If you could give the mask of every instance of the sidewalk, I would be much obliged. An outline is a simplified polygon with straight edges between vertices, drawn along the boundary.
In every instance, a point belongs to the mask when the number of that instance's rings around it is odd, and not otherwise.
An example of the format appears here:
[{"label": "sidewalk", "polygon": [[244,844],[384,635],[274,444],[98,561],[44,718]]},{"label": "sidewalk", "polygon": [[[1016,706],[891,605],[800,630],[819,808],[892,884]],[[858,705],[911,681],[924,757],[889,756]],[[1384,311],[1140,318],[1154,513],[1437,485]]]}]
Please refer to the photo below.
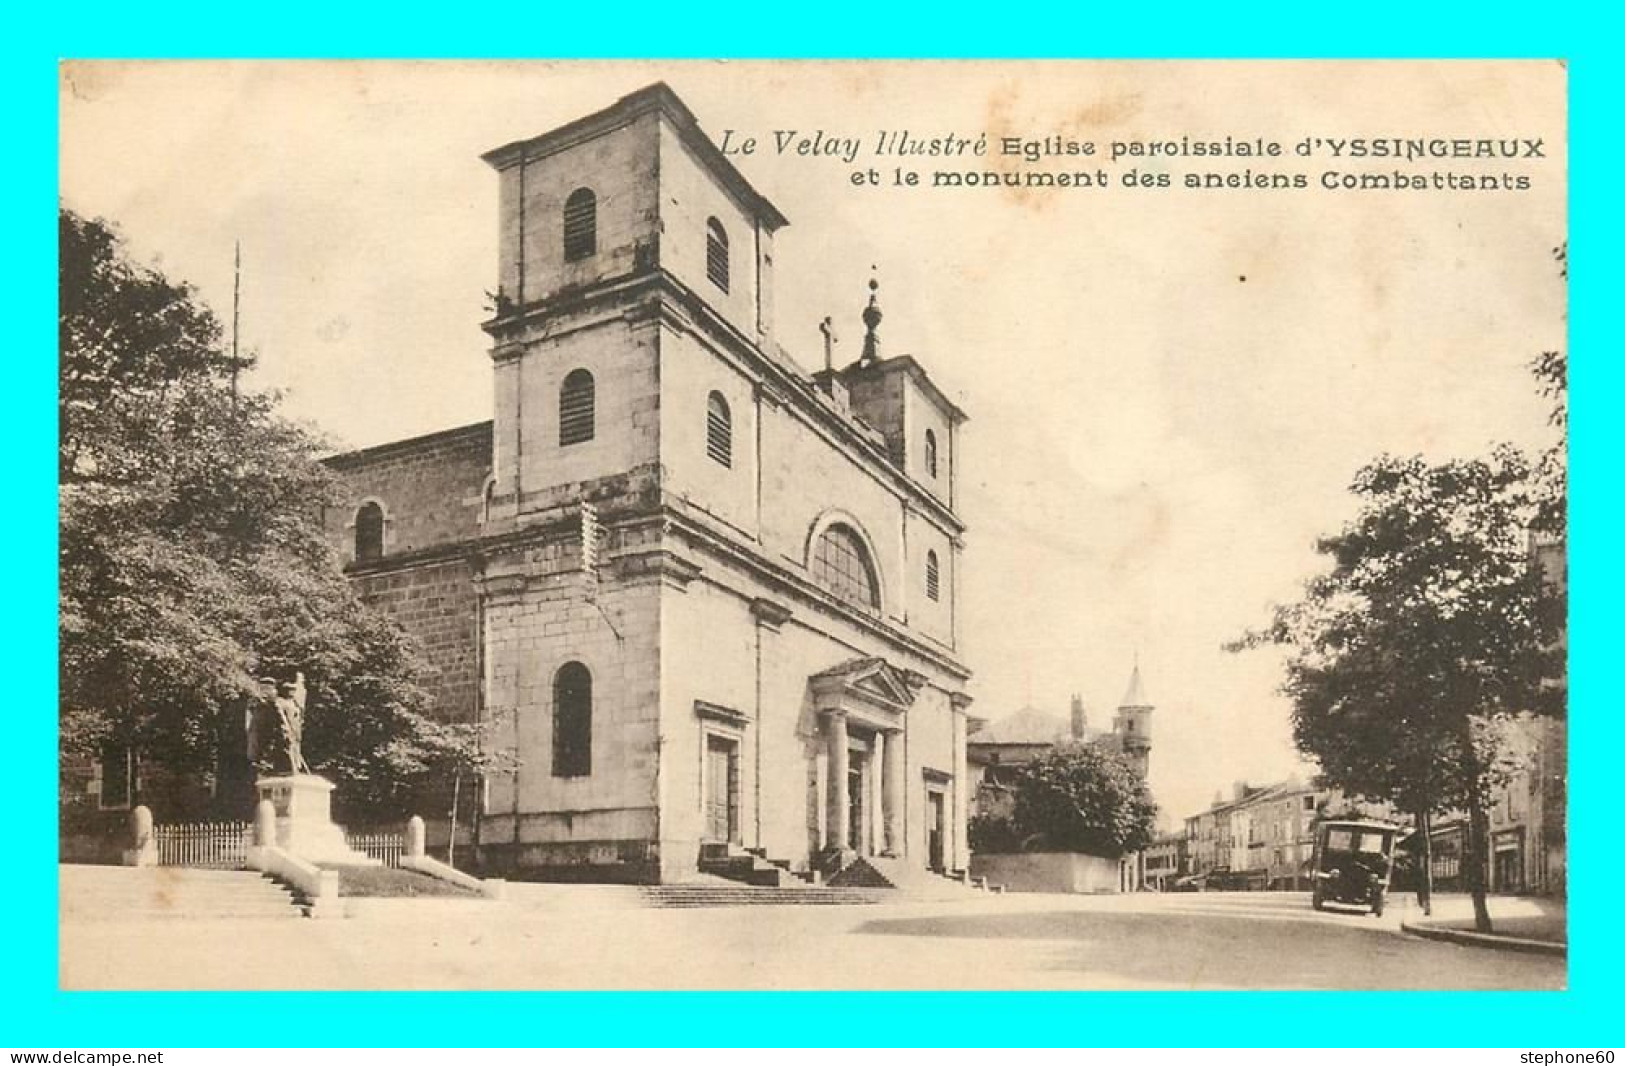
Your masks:
[{"label": "sidewalk", "polygon": [[1431,916],[1423,916],[1412,893],[1403,897],[1401,929],[1414,935],[1478,946],[1552,954],[1567,954],[1567,901],[1545,897],[1489,896],[1488,904],[1493,930],[1489,935],[1475,932],[1471,897],[1465,894],[1435,894]]}]

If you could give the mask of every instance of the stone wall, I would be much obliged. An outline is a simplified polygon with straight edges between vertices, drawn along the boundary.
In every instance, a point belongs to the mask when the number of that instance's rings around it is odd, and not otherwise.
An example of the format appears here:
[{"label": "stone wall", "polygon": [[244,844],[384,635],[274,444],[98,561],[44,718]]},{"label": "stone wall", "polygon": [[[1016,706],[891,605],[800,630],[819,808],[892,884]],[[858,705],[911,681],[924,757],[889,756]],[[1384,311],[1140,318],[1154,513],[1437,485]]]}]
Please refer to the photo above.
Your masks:
[{"label": "stone wall", "polygon": [[[596,581],[582,570],[578,527],[563,521],[529,542],[491,552],[484,577],[490,716],[504,724],[494,743],[518,752],[518,770],[490,780],[480,846],[486,866],[519,876],[559,880],[651,881],[657,877],[658,699],[660,661],[658,573],[621,574],[615,561],[606,561]],[[592,678],[590,774],[557,776],[553,759],[556,676],[571,661],[585,665]],[[610,538],[610,559],[637,547],[639,531],[618,528]]]},{"label": "stone wall", "polygon": [[971,876],[986,877],[991,884],[1003,885],[1008,892],[1086,893],[1117,893],[1120,888],[1120,860],[1071,852],[1049,853],[973,854],[970,866]]},{"label": "stone wall", "polygon": [[345,564],[355,563],[355,522],[358,509],[368,501],[380,503],[385,515],[384,556],[399,556],[465,540],[479,535],[483,510],[483,488],[492,466],[492,423],[481,423],[335,456],[325,462],[344,486],[339,504],[324,511],[324,524],[329,538]]},{"label": "stone wall", "polygon": [[[487,422],[334,457],[327,464],[339,477],[343,490],[340,505],[328,508],[324,515],[327,532],[363,600],[391,615],[418,643],[430,670],[426,683],[435,696],[438,713],[452,720],[469,720],[478,704],[477,606],[469,546],[482,530],[484,487],[491,465],[491,423]],[[355,561],[355,515],[367,501],[377,502],[385,510],[384,555],[376,561]]]},{"label": "stone wall", "polygon": [[437,714],[450,721],[471,721],[478,707],[479,663],[477,618],[478,606],[471,564],[465,555],[402,569],[389,569],[356,575],[353,583],[364,602],[386,612],[410,634],[420,649],[428,669],[424,683],[434,695]]}]

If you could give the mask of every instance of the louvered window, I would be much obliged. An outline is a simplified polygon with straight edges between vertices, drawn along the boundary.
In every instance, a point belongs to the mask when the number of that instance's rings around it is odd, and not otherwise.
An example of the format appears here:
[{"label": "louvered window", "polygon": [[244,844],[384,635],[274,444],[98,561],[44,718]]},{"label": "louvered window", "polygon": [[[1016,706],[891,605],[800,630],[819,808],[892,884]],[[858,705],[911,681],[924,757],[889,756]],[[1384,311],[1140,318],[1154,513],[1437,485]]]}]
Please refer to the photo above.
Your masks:
[{"label": "louvered window", "polygon": [[720,222],[712,217],[707,224],[707,277],[725,293],[729,291],[730,277],[729,244],[727,235]]},{"label": "louvered window", "polygon": [[594,437],[595,384],[592,375],[584,369],[575,369],[566,376],[560,394],[560,407],[559,440],[561,447],[589,441]]},{"label": "louvered window", "polygon": [[926,559],[926,592],[929,599],[933,601],[938,601],[940,597],[940,577],[938,555],[933,551],[928,551]]},{"label": "louvered window", "polygon": [[564,255],[566,262],[591,257],[596,251],[596,198],[591,189],[577,188],[566,200],[563,216]]},{"label": "louvered window", "polygon": [[833,524],[821,533],[815,546],[812,570],[814,581],[844,600],[872,609],[879,608],[878,584],[865,547],[855,531],[843,524]]},{"label": "louvered window", "polygon": [[707,453],[715,461],[726,467],[731,467],[731,451],[732,431],[730,410],[725,400],[719,392],[712,392],[709,397],[707,407]]}]

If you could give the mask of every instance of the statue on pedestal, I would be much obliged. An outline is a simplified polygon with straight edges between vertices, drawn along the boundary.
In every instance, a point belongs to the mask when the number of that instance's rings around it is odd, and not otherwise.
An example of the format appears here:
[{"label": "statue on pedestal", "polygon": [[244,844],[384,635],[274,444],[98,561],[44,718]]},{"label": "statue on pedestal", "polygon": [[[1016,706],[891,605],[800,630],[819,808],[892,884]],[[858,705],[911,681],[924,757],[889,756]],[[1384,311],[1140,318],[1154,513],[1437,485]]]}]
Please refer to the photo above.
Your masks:
[{"label": "statue on pedestal", "polygon": [[261,695],[250,706],[247,728],[247,744],[249,761],[260,776],[310,773],[302,753],[302,734],[306,696],[302,671],[290,681],[265,677],[260,679]]}]

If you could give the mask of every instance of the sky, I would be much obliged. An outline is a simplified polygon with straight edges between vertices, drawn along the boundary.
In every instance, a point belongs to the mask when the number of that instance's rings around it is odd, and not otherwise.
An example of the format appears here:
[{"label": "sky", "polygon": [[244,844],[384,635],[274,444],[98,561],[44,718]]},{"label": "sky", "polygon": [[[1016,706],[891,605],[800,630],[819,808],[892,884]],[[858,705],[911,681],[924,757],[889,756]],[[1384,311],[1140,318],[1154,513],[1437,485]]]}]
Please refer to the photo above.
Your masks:
[{"label": "sky", "polygon": [[[224,63],[69,63],[61,77],[61,195],[66,207],[116,223],[134,256],[188,282],[229,321],[234,241],[242,242],[241,344],[260,358],[252,384],[284,390],[286,411],[349,448],[489,419],[492,389],[483,309],[496,282],[496,177],[478,155],[599,109],[651,81],[667,81],[715,140],[758,147],[731,160],[792,222],[776,239],[776,337],[808,371],[822,364],[821,319],[834,318],[839,363],[856,358],[870,273],[880,280],[883,355],[913,354],[970,418],[961,439],[961,512],[967,523],[963,629],[977,715],[994,720],[1030,704],[1063,716],[1074,692],[1104,727],[1138,658],[1154,714],[1150,783],[1170,826],[1240,780],[1258,783],[1313,771],[1294,752],[1277,653],[1223,651],[1322,568],[1313,545],[1352,515],[1351,475],[1379,453],[1473,456],[1502,440],[1541,448],[1551,432],[1527,365],[1538,352],[1565,346],[1565,292],[1550,251],[1566,238],[1565,70],[1551,62],[1150,62]],[[932,188],[934,170],[1088,174],[1091,184],[1062,188]],[[983,158],[875,157],[880,132],[989,141]],[[1424,180],[1505,175],[1528,189],[1342,189],[1321,182],[1395,173]],[[1183,147],[1278,142],[1281,156],[1110,155],[1113,144]],[[776,151],[775,131],[859,140],[857,158]],[[1095,144],[1096,156],[1000,156],[1004,137]],[[1355,139],[1422,141],[1426,159],[1347,158]],[[1517,158],[1434,158],[1458,140],[1508,142]],[[1253,188],[1259,175],[1304,175],[1305,189]],[[1185,176],[1212,172],[1242,187],[1185,189]],[[897,167],[922,174],[920,187],[893,184]],[[1168,188],[1124,181],[1166,175]]]}]

